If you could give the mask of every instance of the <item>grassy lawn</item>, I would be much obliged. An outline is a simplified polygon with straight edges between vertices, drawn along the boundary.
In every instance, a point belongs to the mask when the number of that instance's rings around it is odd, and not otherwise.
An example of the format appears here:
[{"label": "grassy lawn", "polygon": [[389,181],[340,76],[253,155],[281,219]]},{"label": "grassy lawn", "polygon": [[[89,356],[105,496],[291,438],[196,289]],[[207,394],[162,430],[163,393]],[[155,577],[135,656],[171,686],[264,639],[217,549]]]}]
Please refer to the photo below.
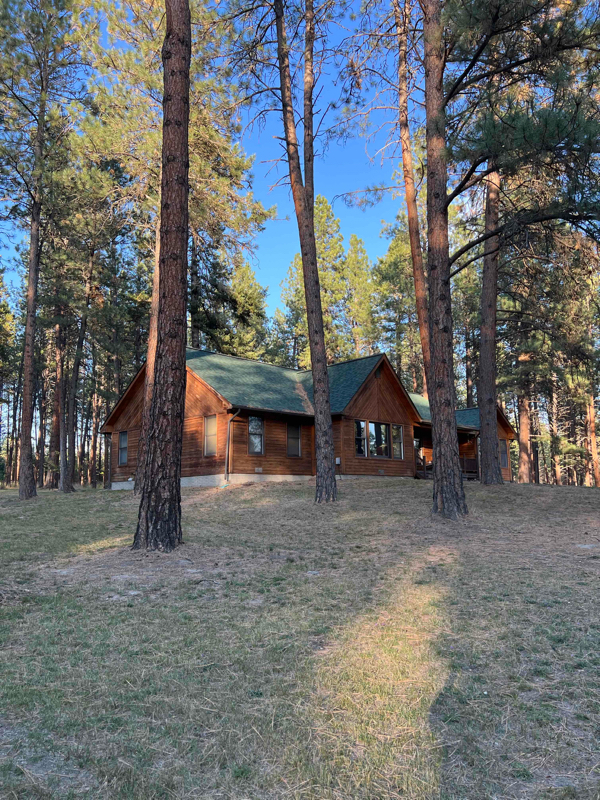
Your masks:
[{"label": "grassy lawn", "polygon": [[292,798],[379,799],[600,798],[600,492],[594,489],[538,486],[467,487],[471,516],[462,524],[434,522],[429,515],[431,484],[410,480],[371,480],[342,482],[339,503],[325,508],[312,504],[313,486],[297,484],[183,491],[185,545],[171,555],[130,552],[138,506],[129,492],[81,491],[71,497],[46,492],[24,505],[11,490],[0,494],[0,798]]}]

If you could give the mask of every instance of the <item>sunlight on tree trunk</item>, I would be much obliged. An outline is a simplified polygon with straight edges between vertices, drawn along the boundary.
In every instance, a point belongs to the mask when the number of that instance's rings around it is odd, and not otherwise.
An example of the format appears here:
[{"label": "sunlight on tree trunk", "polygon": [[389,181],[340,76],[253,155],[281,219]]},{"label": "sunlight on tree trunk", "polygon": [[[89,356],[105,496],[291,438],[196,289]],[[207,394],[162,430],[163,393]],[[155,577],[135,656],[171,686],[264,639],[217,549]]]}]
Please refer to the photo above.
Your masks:
[{"label": "sunlight on tree trunk", "polygon": [[166,0],[166,33],[162,51],[164,74],[164,109],[160,225],[160,266],[154,382],[150,412],[150,420],[138,521],[133,548],[170,552],[182,542],[180,478],[186,379],[187,279],[189,149],[188,144],[191,43],[190,9],[188,0]]},{"label": "sunlight on tree trunk", "polygon": [[440,0],[423,0],[424,16],[427,162],[428,168],[427,195],[431,369],[429,380],[429,394],[432,416],[433,461],[434,475],[433,513],[451,519],[468,514],[460,463],[454,404],[453,329],[451,306],[447,199],[447,165],[443,84],[444,68],[444,44]]}]

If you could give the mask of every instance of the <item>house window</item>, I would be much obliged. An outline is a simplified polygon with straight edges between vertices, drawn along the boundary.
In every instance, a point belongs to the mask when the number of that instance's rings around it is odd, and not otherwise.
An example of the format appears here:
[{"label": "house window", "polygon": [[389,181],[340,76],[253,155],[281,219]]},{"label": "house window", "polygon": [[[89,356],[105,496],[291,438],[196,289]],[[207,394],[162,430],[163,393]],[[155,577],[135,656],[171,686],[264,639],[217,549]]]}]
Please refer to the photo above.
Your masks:
[{"label": "house window", "polygon": [[287,453],[288,457],[301,457],[301,425],[293,424],[288,423],[287,428]]},{"label": "house window", "polygon": [[365,457],[367,453],[366,448],[366,422],[361,420],[355,420],[355,456]]},{"label": "house window", "polygon": [[214,456],[217,452],[217,418],[215,414],[204,418],[204,456]]},{"label": "house window", "polygon": [[393,456],[394,458],[403,460],[404,458],[403,425],[392,425],[392,440]]},{"label": "house window", "polygon": [[123,466],[127,465],[128,455],[128,435],[127,431],[119,432],[118,466]]},{"label": "house window", "polygon": [[369,454],[373,457],[390,457],[389,434],[389,425],[383,423],[369,422]]},{"label": "house window", "polygon": [[507,469],[509,465],[508,459],[508,455],[507,440],[503,439],[499,439],[499,447],[500,467],[503,469]]},{"label": "house window", "polygon": [[262,455],[264,452],[264,420],[260,417],[250,416],[248,420],[248,430],[249,434],[248,441],[248,450],[249,454]]}]

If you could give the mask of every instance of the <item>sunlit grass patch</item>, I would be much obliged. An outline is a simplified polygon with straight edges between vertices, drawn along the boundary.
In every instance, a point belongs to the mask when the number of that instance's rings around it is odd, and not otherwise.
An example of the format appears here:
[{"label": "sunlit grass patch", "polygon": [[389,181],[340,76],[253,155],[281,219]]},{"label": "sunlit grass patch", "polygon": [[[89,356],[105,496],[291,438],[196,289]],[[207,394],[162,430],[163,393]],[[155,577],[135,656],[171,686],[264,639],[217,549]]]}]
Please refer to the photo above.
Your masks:
[{"label": "sunlit grass patch", "polygon": [[0,495],[0,557],[9,591],[0,586],[0,797],[244,800],[384,800],[497,800],[596,799],[600,785],[595,745],[600,727],[600,584],[594,537],[600,537],[597,494],[567,488],[556,495],[529,487],[468,487],[471,519],[449,526],[429,517],[430,485],[425,482],[371,480],[340,485],[340,503],[315,507],[310,485],[246,486],[228,490],[184,490],[184,546],[170,555],[135,553],[127,546],[135,528],[136,500],[129,493],[81,492],[68,498],[44,492],[33,504],[20,504],[10,492]]},{"label": "sunlit grass patch", "polygon": [[424,564],[411,564],[408,574],[404,568],[391,570],[379,588],[380,600],[376,609],[360,617],[340,632],[322,653],[317,653],[313,693],[305,711],[311,737],[306,751],[301,751],[302,763],[298,769],[307,775],[311,796],[327,798],[360,797],[434,797],[439,787],[440,744],[431,730],[429,718],[430,708],[447,677],[447,666],[436,651],[435,642],[446,622],[442,604],[447,587],[422,583],[419,579]]}]

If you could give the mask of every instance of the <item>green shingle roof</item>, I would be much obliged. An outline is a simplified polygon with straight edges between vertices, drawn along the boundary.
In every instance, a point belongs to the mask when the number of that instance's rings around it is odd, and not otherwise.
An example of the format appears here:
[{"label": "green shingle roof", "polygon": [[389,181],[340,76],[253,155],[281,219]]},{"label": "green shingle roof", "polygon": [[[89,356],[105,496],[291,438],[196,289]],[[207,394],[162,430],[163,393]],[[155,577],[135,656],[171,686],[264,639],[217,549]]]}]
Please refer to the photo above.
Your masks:
[{"label": "green shingle roof", "polygon": [[[312,376],[311,371],[300,371],[242,358],[188,348],[186,355],[187,365],[201,378],[233,406],[270,410],[286,413],[314,414]],[[329,366],[331,412],[335,414],[343,411],[382,356],[378,354]]]},{"label": "green shingle roof", "polygon": [[[468,408],[455,411],[457,426],[463,428],[480,429],[479,408]],[[427,399],[421,395],[410,392],[410,397],[418,412],[422,420],[427,422],[431,422],[431,415],[429,403]]]},{"label": "green shingle roof", "polygon": [[458,426],[476,429],[480,429],[480,417],[478,408],[474,407],[460,410],[456,410],[455,414],[457,423]]},{"label": "green shingle roof", "polygon": [[429,422],[431,421],[431,416],[429,403],[426,398],[419,394],[413,393],[409,393],[410,398],[416,408],[421,420]]}]

